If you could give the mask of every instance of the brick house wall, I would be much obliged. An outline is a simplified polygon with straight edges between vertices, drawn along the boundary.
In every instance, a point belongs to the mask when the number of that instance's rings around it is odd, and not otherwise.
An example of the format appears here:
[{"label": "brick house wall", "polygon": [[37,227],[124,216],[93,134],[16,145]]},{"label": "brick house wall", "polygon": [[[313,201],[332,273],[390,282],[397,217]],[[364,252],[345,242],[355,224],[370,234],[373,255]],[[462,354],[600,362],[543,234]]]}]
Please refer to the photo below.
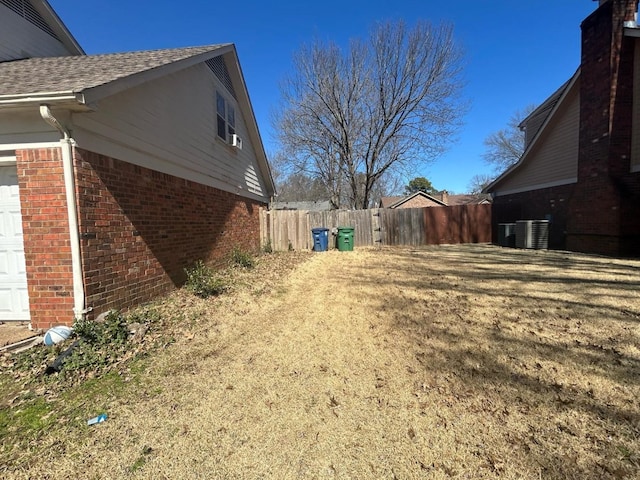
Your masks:
[{"label": "brick house wall", "polygon": [[617,255],[640,255],[640,173],[630,173],[632,127],[634,38],[623,36],[624,20],[633,20],[639,0],[613,0],[603,4],[582,23],[581,95],[578,171],[578,182],[570,203],[570,211],[567,236],[567,245],[570,250]]},{"label": "brick house wall", "polygon": [[502,196],[494,197],[493,206],[492,236],[495,242],[498,238],[498,224],[503,223],[514,223],[519,220],[549,219],[549,248],[556,249],[566,249],[566,233],[569,209],[569,201],[575,188],[575,184],[560,186]]},{"label": "brick house wall", "polygon": [[[200,258],[213,265],[221,265],[235,247],[254,252],[260,249],[259,210],[263,203],[200,184],[76,148],[74,154],[78,216],[86,305],[93,308],[90,317],[113,308],[124,309],[146,302],[181,285],[185,279],[184,268]],[[73,288],[71,250],[61,151],[57,148],[16,151],[31,321],[33,327],[46,329],[54,325],[73,324]]]},{"label": "brick house wall", "polygon": [[184,268],[200,258],[213,265],[223,263],[235,247],[256,253],[260,248],[259,209],[262,203],[207,186],[76,148],[74,156],[79,207],[79,222],[86,300],[87,306],[93,306],[95,315],[113,308],[124,309],[145,302],[182,284],[185,279]]},{"label": "brick house wall", "polygon": [[22,218],[23,237],[31,323],[36,328],[46,328],[61,324],[70,324],[73,320],[73,287],[71,249],[63,171],[62,154],[59,148],[16,150],[16,159]]},{"label": "brick house wall", "polygon": [[609,0],[601,3],[594,13],[582,22],[582,45],[580,77],[579,149],[578,154],[577,183],[572,185],[494,197],[493,235],[496,240],[498,224],[529,219],[542,219],[551,214],[549,247],[610,255],[640,255],[640,173],[631,173],[632,121],[633,93],[634,79],[634,52],[636,38],[624,36],[624,21],[633,20],[639,0]]}]

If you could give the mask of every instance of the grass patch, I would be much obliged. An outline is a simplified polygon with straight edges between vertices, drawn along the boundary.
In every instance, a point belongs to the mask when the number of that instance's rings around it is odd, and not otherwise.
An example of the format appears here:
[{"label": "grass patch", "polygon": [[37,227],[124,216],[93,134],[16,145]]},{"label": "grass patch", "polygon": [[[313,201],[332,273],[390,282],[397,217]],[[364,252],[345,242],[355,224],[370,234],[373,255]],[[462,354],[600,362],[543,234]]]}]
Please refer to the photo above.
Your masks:
[{"label": "grass patch", "polygon": [[[127,339],[129,360],[121,360],[95,377],[61,388],[62,376],[13,387],[15,370],[0,375],[0,387],[8,391],[4,405],[12,411],[4,417],[9,446],[21,442],[19,433],[11,430],[17,410],[33,406],[35,418],[57,421],[39,430],[25,422],[20,428],[31,432],[31,439],[2,457],[1,478],[322,478],[363,478],[574,479],[588,480],[640,478],[640,434],[638,406],[640,395],[640,262],[554,252],[509,250],[483,246],[356,250],[348,259],[333,250],[323,256],[279,253],[257,257],[254,269],[230,267],[224,278],[234,287],[223,294],[204,299],[182,289],[152,305],[140,318],[155,311],[142,343]],[[110,419],[100,426],[86,427],[86,419],[105,411]]]},{"label": "grass patch", "polygon": [[[172,387],[157,381],[159,357],[175,348],[176,343],[194,340],[195,332],[212,326],[210,314],[211,302],[220,302],[220,294],[230,292],[229,284],[238,284],[248,295],[263,295],[269,292],[275,279],[304,259],[305,255],[287,258],[275,254],[268,257],[271,263],[254,259],[252,269],[258,270],[256,277],[249,273],[250,268],[236,268],[248,263],[238,254],[237,263],[225,271],[215,271],[200,264],[194,273],[194,285],[204,286],[209,295],[196,296],[194,289],[188,286],[150,304],[123,313],[116,311],[109,312],[102,322],[85,321],[75,323],[73,338],[52,347],[38,346],[24,352],[0,355],[0,454],[3,460],[0,464],[0,478],[42,478],[46,470],[46,478],[66,478],[66,474],[52,475],[46,461],[64,457],[70,462],[84,463],[87,457],[73,450],[93,443],[117,421],[123,404],[132,405],[148,402],[171,391]],[[128,455],[128,466],[117,475],[108,469],[98,473],[77,472],[73,476],[83,478],[101,478],[107,470],[113,479],[144,471],[156,449],[142,443],[135,454]],[[45,376],[46,368],[76,340],[80,340],[77,346],[65,360],[59,372]],[[98,448],[110,450],[124,438],[131,444],[138,444],[143,436],[127,434]],[[103,412],[110,416],[105,425],[87,427],[87,420]],[[174,375],[181,376],[185,369],[178,365]],[[41,473],[29,474],[24,472],[41,467]],[[191,349],[190,357],[201,349]],[[163,411],[158,418],[168,417]],[[234,302],[230,296],[225,302]]]}]

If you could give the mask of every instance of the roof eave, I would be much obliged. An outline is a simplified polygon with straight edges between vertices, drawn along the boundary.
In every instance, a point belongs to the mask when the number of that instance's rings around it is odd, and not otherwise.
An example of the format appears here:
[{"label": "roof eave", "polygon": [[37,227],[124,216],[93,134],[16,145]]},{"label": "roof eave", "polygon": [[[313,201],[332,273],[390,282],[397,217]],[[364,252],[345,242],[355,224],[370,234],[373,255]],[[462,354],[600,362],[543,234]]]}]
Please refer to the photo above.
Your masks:
[{"label": "roof eave", "polygon": [[264,178],[267,183],[267,196],[270,198],[277,194],[275,183],[271,169],[262,140],[257,122],[244,77],[235,45],[231,43],[230,47],[235,61],[235,67],[238,74],[238,80],[242,85],[241,94],[241,99],[246,109],[251,126],[255,133],[253,140],[254,145],[258,147],[256,150],[257,159]]},{"label": "roof eave", "polygon": [[195,55],[163,65],[120,78],[95,87],[91,87],[81,90],[86,104],[93,104],[105,98],[161,77],[187,68],[227,52],[232,48],[232,44],[224,44],[217,47],[213,47],[210,51]]},{"label": "roof eave", "polygon": [[47,92],[23,94],[0,95],[0,108],[19,108],[33,106],[38,106],[44,104],[67,107],[76,110],[84,111],[90,109],[85,103],[84,96],[80,93],[69,91],[63,92]]}]

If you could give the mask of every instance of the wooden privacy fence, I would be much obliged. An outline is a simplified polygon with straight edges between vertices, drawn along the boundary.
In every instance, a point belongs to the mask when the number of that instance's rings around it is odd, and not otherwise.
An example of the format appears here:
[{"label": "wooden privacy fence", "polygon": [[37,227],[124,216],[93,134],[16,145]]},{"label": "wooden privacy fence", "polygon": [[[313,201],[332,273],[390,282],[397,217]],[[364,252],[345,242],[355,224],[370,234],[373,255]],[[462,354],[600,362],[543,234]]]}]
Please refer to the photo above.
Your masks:
[{"label": "wooden privacy fence", "polygon": [[405,209],[375,209],[350,211],[338,210],[319,212],[295,210],[260,210],[261,240],[263,246],[270,245],[273,250],[280,251],[291,249],[306,250],[314,248],[311,230],[315,228],[329,228],[329,248],[335,248],[335,238],[332,234],[333,229],[341,227],[354,227],[354,244],[356,248],[360,246],[452,244],[467,243],[485,243],[491,241],[491,204],[470,205]]},{"label": "wooden privacy fence", "polygon": [[491,241],[491,204],[466,205],[443,207],[431,207],[412,209],[380,209],[380,223],[383,227],[381,237],[383,245],[422,245],[445,244],[478,243],[486,243]]},{"label": "wooden privacy fence", "polygon": [[378,217],[379,209],[349,211],[343,210],[335,210],[319,212],[296,210],[261,210],[260,216],[262,245],[270,244],[274,251],[293,249],[297,250],[312,249],[313,245],[312,228],[329,228],[329,248],[335,247],[335,238],[331,231],[340,227],[354,227],[354,245],[358,246],[371,245],[378,245],[380,241],[380,235]]}]

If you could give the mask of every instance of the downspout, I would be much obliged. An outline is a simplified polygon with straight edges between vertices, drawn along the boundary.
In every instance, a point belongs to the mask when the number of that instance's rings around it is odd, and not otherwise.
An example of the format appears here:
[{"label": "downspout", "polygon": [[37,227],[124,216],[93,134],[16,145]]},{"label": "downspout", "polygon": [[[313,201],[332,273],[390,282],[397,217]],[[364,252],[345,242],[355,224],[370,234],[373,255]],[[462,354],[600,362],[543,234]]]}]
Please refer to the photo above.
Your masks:
[{"label": "downspout", "polygon": [[72,159],[73,157],[73,147],[74,141],[70,136],[68,131],[53,115],[47,103],[40,105],[40,114],[43,120],[60,132],[62,136],[60,140],[62,155],[64,180],[70,236],[70,242],[72,262],[72,273],[74,306],[73,311],[75,320],[82,319],[87,310],[85,310],[85,299],[84,284],[82,274],[78,220],[76,205],[76,197],[74,176]]}]

